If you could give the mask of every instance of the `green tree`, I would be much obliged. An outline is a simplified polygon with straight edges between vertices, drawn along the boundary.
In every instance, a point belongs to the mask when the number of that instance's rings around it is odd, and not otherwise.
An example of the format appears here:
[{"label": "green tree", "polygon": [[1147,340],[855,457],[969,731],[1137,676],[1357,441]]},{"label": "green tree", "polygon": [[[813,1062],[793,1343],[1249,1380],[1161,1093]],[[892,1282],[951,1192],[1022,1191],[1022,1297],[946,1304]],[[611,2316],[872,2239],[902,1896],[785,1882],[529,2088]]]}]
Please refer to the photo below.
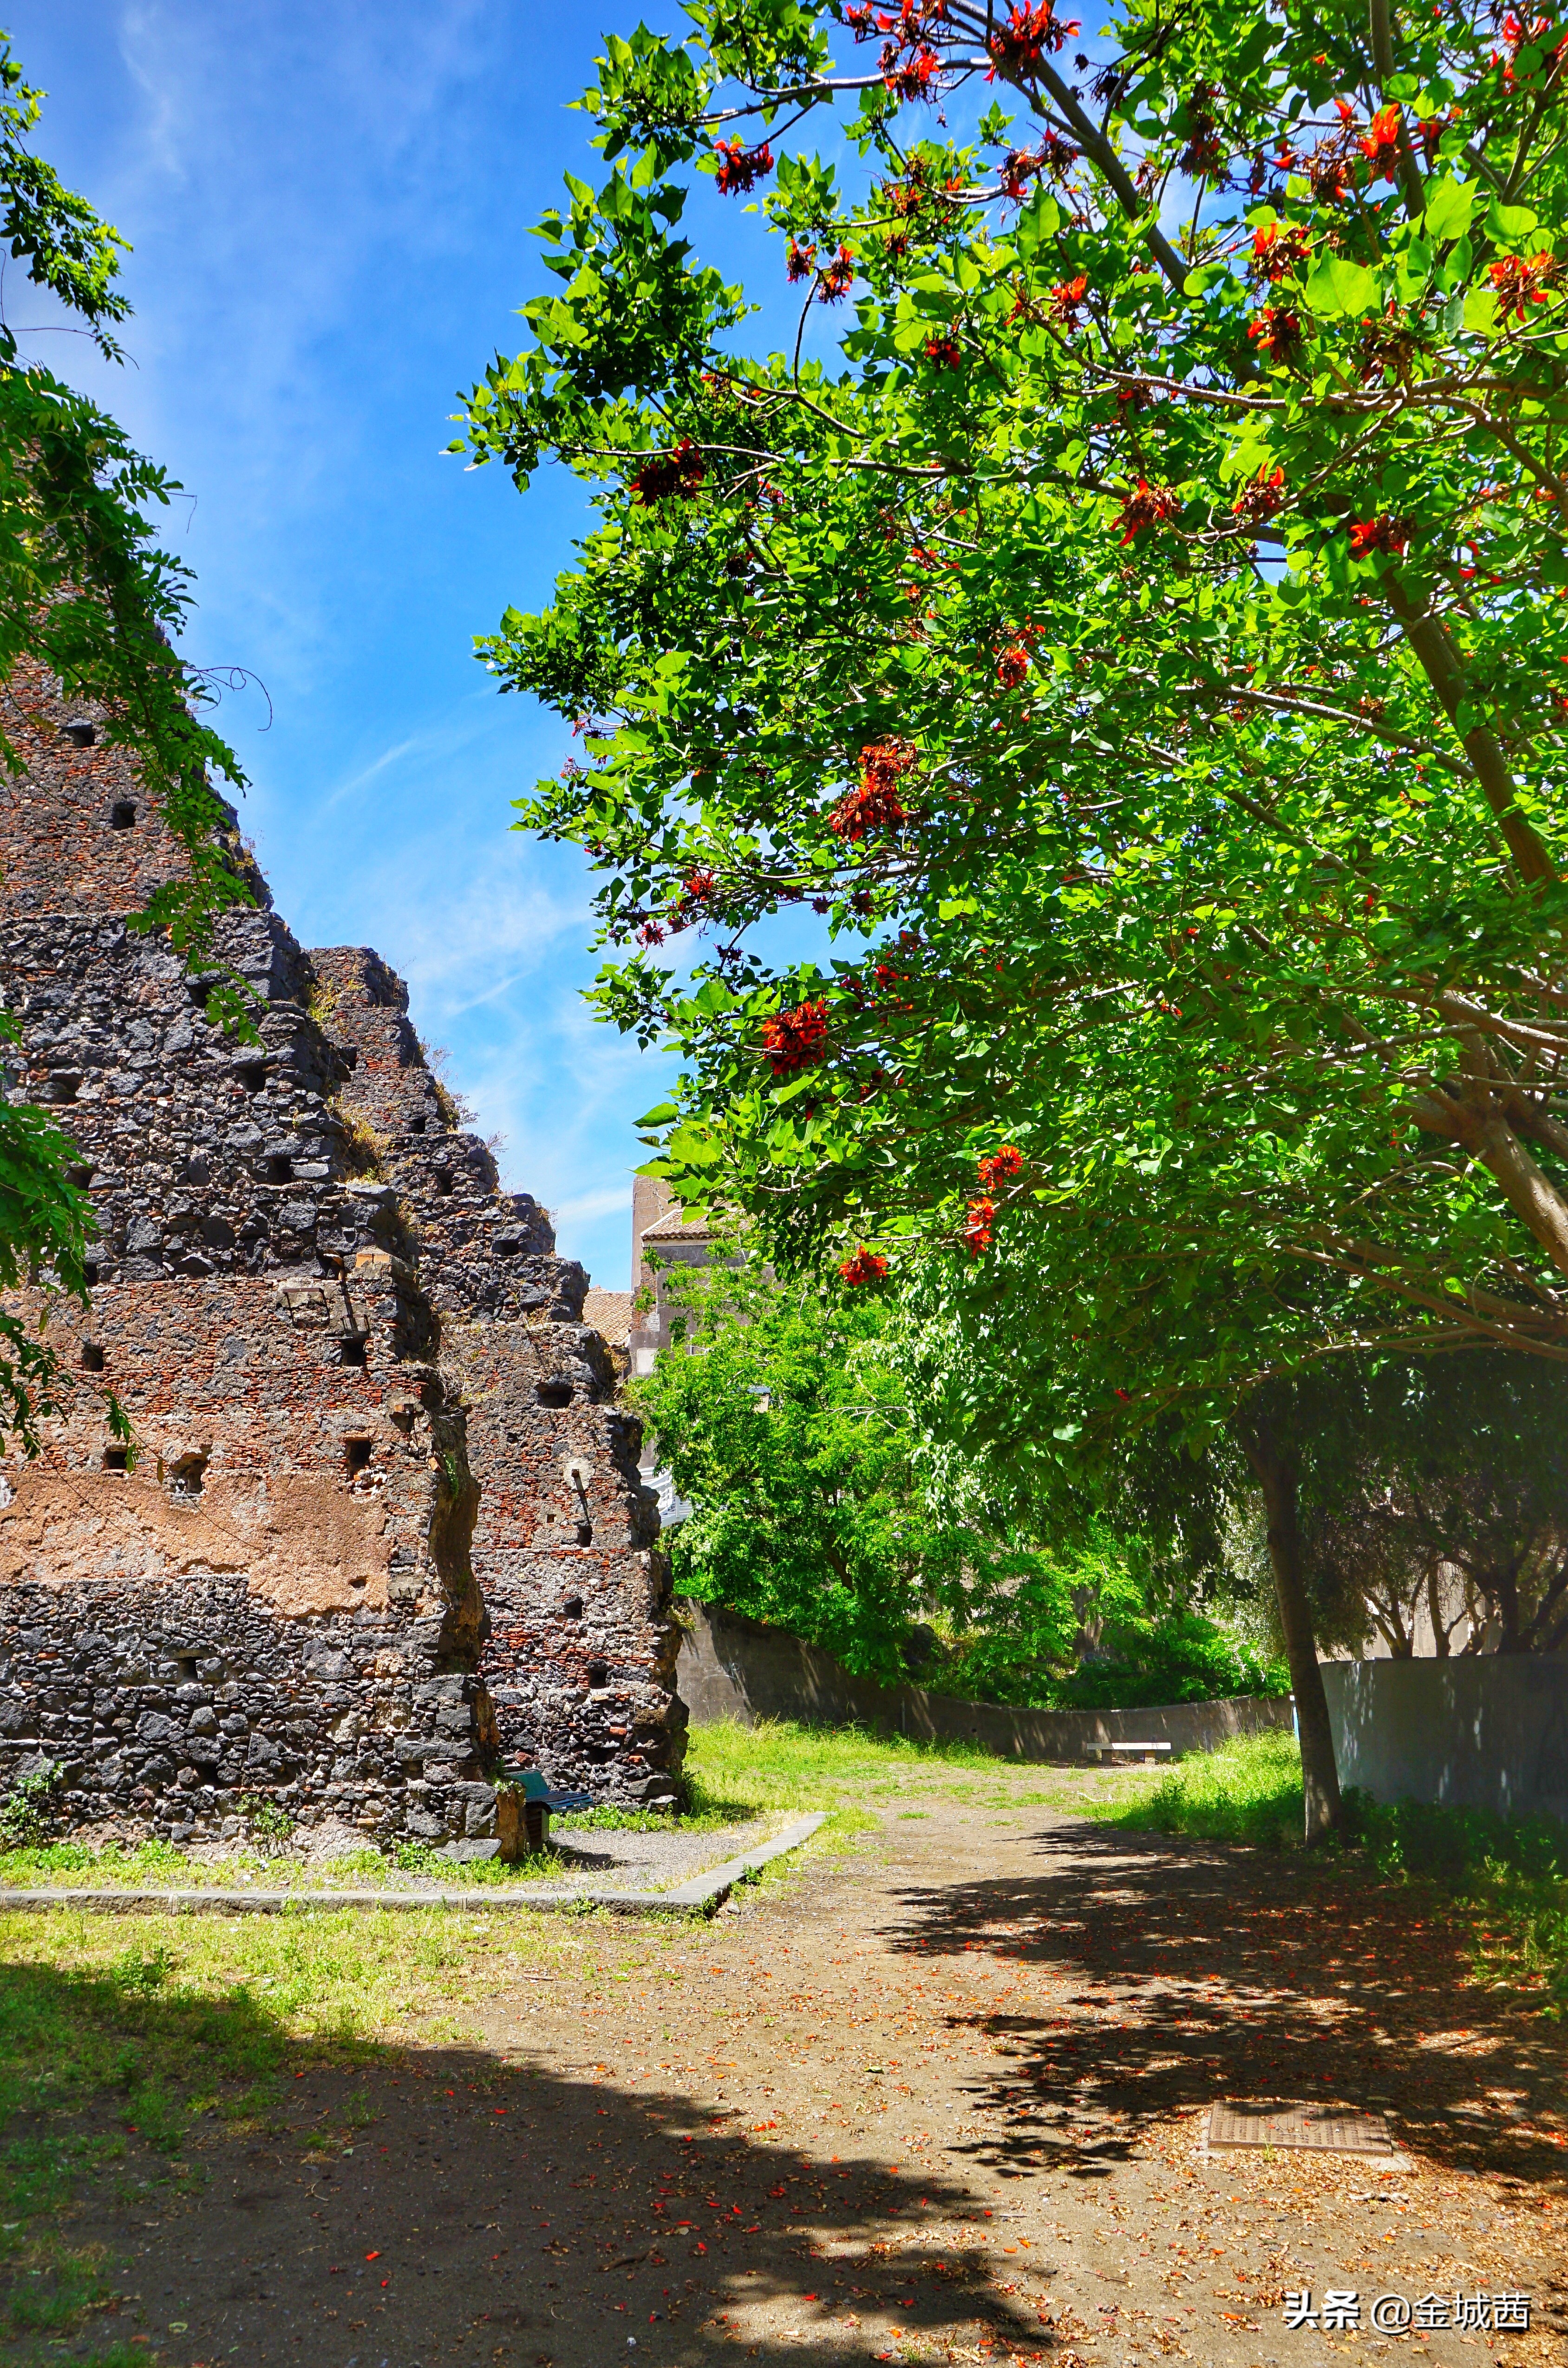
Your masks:
[{"label": "green tree", "polygon": [[[103,738],[134,752],[149,798],[186,849],[187,876],[156,890],[131,927],[163,929],[193,963],[210,962],[219,913],[252,896],[240,872],[232,816],[209,785],[211,773],[243,785],[234,756],[200,718],[209,687],[171,645],[189,603],[186,569],[155,545],[145,510],[167,506],[178,486],[134,450],[114,420],[20,350],[17,330],[0,313],[0,684],[14,687],[25,661],[43,666],[73,696],[100,706]],[[0,34],[0,238],[30,283],[51,293],[84,324],[105,356],[119,357],[113,333],[130,309],[115,283],[125,242],[28,146],[40,103]],[[0,1100],[0,1289],[46,1281],[85,1298],[84,1254],[93,1231],[90,1203],[68,1180],[76,1147],[41,1111]],[[43,1336],[14,1314],[0,1313],[0,1429],[36,1452],[40,1419],[57,1411],[67,1383]],[[210,1009],[244,1027],[246,996],[237,978],[215,988]],[[0,761],[26,797],[26,765],[0,714]],[[0,1034],[15,1040],[15,1022],[0,1014]]]},{"label": "green tree", "polygon": [[693,1515],[672,1532],[671,1552],[678,1590],[776,1624],[832,1652],[856,1674],[894,1683],[906,1676],[910,1635],[929,1611],[963,1600],[965,1561],[979,1543],[960,1525],[934,1515],[917,1469],[917,1438],[874,1303],[827,1303],[810,1281],[788,1284],[719,1267],[683,1281],[686,1336],[631,1393]]},{"label": "green tree", "polygon": [[[1053,1307],[1084,1288],[1115,1316],[1060,1366],[1065,1446],[1185,1406],[1199,1439],[1308,1354],[1483,1337],[1568,1355],[1561,801],[1568,569],[1560,460],[1567,268],[1559,35],[1471,5],[1352,16],[1214,0],[1176,15],[1130,0],[1086,42],[1051,6],[910,0],[895,8],[695,0],[687,41],[612,40],[587,100],[610,171],[541,224],[560,290],[525,307],[534,342],[472,391],[460,444],[526,479],[546,454],[596,484],[602,518],[543,616],[508,615],[483,652],[505,686],[533,690],[583,726],[585,758],[525,804],[526,825],[581,843],[603,870],[604,1011],[683,1050],[687,1080],[658,1121],[663,1169],[690,1206],[725,1193],[784,1251],[925,1236],[981,1261],[1016,1233]],[[744,299],[694,256],[680,223],[694,171],[765,198],[802,313],[792,353],[743,355]],[[1297,1447],[1278,1388],[1235,1431],[1265,1491],[1309,1759],[1327,1743],[1298,1569]],[[816,908],[830,943],[808,962],[771,964],[755,927],[789,905]],[[825,113],[865,165],[847,183],[801,142]],[[690,976],[657,949],[696,928],[713,942]],[[810,359],[812,316],[845,323],[832,367]],[[1333,1757],[1308,1787],[1310,1820],[1333,1816]]]},{"label": "green tree", "polygon": [[1309,1586],[1321,1607],[1320,1624],[1355,1643],[1375,1633],[1396,1658],[1413,1654],[1418,1616],[1428,1622],[1434,1652],[1445,1657],[1462,1619],[1468,1625],[1464,1652],[1556,1652],[1568,1645],[1568,1389],[1555,1368],[1506,1352],[1483,1350],[1460,1356],[1324,1372],[1306,1384],[1312,1400],[1302,1474],[1302,1529]]}]

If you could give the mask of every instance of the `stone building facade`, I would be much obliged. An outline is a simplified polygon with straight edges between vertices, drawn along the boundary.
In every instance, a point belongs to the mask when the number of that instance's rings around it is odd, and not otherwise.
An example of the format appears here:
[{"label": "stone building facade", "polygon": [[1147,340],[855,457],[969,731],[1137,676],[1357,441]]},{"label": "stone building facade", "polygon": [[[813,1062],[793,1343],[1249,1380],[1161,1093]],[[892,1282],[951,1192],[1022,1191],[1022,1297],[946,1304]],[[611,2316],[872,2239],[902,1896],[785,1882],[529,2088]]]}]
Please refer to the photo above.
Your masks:
[{"label": "stone building facade", "polygon": [[[126,759],[41,676],[24,682],[9,726],[28,770],[0,791],[0,992],[21,1033],[6,1053],[12,1098],[48,1104],[76,1142],[100,1229],[89,1313],[56,1304],[48,1323],[80,1382],[36,1461],[6,1457],[0,1520],[0,1779],[49,1758],[71,1822],[187,1836],[222,1833],[271,1800],[299,1822],[490,1855],[517,1848],[517,1804],[506,1766],[535,1765],[552,1782],[620,1799],[667,1797],[677,1779],[685,1734],[655,1509],[637,1474],[638,1428],[616,1405],[608,1353],[581,1315],[587,1277],[556,1254],[548,1217],[528,1195],[502,1193],[489,1151],[460,1126],[410,1026],[403,985],[366,949],[301,950],[255,879],[258,906],[225,921],[223,953],[258,996],[255,1045],[207,1023],[204,993],[161,939],[136,934],[126,919],[181,861]],[[131,1469],[105,1420],[110,1387],[135,1426]]]}]

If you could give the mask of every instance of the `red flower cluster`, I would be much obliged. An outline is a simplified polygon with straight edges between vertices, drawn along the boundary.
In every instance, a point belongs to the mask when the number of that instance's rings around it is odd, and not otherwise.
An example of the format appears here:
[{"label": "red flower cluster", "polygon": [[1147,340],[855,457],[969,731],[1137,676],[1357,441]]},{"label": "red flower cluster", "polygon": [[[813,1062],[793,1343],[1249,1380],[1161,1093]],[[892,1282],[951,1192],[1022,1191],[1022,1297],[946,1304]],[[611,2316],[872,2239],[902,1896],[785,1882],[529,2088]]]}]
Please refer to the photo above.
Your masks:
[{"label": "red flower cluster", "polygon": [[823,1000],[810,1000],[767,1021],[764,1031],[764,1050],[775,1076],[793,1075],[821,1057],[828,1023],[827,1004]]},{"label": "red flower cluster", "polygon": [[1225,160],[1224,145],[1210,108],[1217,93],[1216,86],[1202,82],[1196,86],[1187,107],[1187,120],[1191,128],[1187,142],[1177,162],[1181,171],[1194,177],[1212,176],[1223,166]]},{"label": "red flower cluster", "polygon": [[851,1286],[862,1286],[884,1281],[889,1270],[888,1261],[885,1257],[863,1246],[851,1257],[840,1262],[838,1270],[843,1281]]},{"label": "red flower cluster", "polygon": [[1028,654],[1021,644],[1015,643],[1003,652],[996,667],[996,680],[1004,690],[1014,690],[1026,679],[1028,669]]},{"label": "red flower cluster", "polygon": [[665,928],[658,920],[650,918],[640,927],[636,933],[637,943],[651,949],[664,943],[667,934]]},{"label": "red flower cluster", "polygon": [[1078,22],[1062,23],[1054,19],[1052,0],[1037,0],[1037,6],[1013,6],[1006,26],[992,34],[988,46],[994,65],[987,80],[993,80],[997,71],[1012,75],[1033,75],[1048,53],[1058,51],[1080,30]]},{"label": "red flower cluster", "polygon": [[707,472],[701,452],[689,438],[683,437],[671,451],[653,456],[629,480],[630,489],[640,504],[650,507],[674,495],[690,499],[699,492]]},{"label": "red flower cluster", "polygon": [[924,348],[926,359],[937,367],[947,369],[958,369],[962,361],[962,351],[957,341],[950,336],[926,338]]},{"label": "red flower cluster", "polygon": [[714,152],[718,160],[717,187],[720,194],[748,193],[758,180],[772,172],[775,161],[767,143],[748,151],[737,136],[728,142],[721,140],[715,142]]},{"label": "red flower cluster", "polygon": [[1049,310],[1051,318],[1059,324],[1070,330],[1078,325],[1078,310],[1085,299],[1088,284],[1086,274],[1079,274],[1071,280],[1054,285],[1051,291]]},{"label": "red flower cluster", "polygon": [[1402,522],[1385,514],[1374,518],[1352,524],[1348,530],[1352,556],[1361,557],[1376,552],[1395,555],[1403,554],[1408,543],[1408,528]]},{"label": "red flower cluster", "polygon": [[1303,337],[1300,315],[1291,309],[1268,306],[1249,324],[1248,335],[1274,361],[1287,364],[1302,347]]},{"label": "red flower cluster", "polygon": [[1272,284],[1298,271],[1310,256],[1311,244],[1307,233],[1301,227],[1273,223],[1260,226],[1255,233],[1251,266],[1254,275]]},{"label": "red flower cluster", "polygon": [[977,1257],[988,1251],[992,1247],[994,1203],[989,1197],[982,1197],[970,1201],[967,1209],[964,1234],[965,1244],[971,1257]]},{"label": "red flower cluster", "polygon": [[1368,132],[1358,142],[1360,152],[1371,167],[1370,178],[1392,177],[1394,174],[1402,120],[1401,108],[1397,102],[1382,108],[1373,117]]},{"label": "red flower cluster", "polygon": [[896,43],[891,40],[884,48],[881,63],[883,82],[890,94],[903,102],[934,101],[938,92],[933,86],[942,63],[937,52],[924,42],[909,54],[903,53]]},{"label": "red flower cluster", "polygon": [[789,240],[787,275],[790,281],[796,282],[811,276],[816,269],[817,249],[815,244],[801,245],[792,236]]},{"label": "red flower cluster", "polygon": [[915,764],[915,752],[893,744],[869,744],[861,750],[861,783],[835,805],[829,816],[831,829],[846,840],[858,841],[879,827],[894,827],[907,819],[907,811],[897,790],[900,780]]},{"label": "red flower cluster", "polygon": [[1120,530],[1120,541],[1125,545],[1131,543],[1139,533],[1149,528],[1168,521],[1176,515],[1179,505],[1174,493],[1169,488],[1151,488],[1144,479],[1140,478],[1136,490],[1124,496],[1122,508],[1114,523]]},{"label": "red flower cluster", "polygon": [[836,302],[848,292],[855,278],[853,251],[846,245],[841,245],[835,257],[821,271],[820,294],[824,302]]},{"label": "red flower cluster", "polygon": [[1527,261],[1520,257],[1506,257],[1490,266],[1488,275],[1497,294],[1499,318],[1505,321],[1513,318],[1522,323],[1528,318],[1527,306],[1547,302],[1551,291],[1562,276],[1565,266],[1547,249]]},{"label": "red flower cluster", "polygon": [[1233,506],[1233,514],[1247,524],[1262,524],[1275,517],[1287,502],[1283,468],[1278,467],[1270,473],[1260,471],[1257,478],[1244,488]]},{"label": "red flower cluster", "polygon": [[1001,1183],[1019,1174],[1024,1165],[1023,1155],[1017,1147],[1009,1144],[1002,1146],[994,1154],[983,1156],[978,1160],[978,1178],[983,1189],[989,1191]]}]

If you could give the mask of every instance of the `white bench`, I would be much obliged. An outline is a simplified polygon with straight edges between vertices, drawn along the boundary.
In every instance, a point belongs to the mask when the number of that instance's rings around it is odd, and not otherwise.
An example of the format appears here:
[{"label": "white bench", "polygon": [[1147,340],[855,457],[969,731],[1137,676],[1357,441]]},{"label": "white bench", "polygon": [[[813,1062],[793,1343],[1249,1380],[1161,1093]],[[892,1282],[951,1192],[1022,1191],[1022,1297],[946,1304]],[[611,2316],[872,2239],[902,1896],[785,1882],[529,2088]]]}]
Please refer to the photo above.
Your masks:
[{"label": "white bench", "polygon": [[1163,1755],[1169,1756],[1174,1748],[1168,1740],[1152,1741],[1116,1741],[1091,1744],[1085,1747],[1087,1757],[1112,1757],[1119,1755],[1131,1759],[1156,1759]]}]

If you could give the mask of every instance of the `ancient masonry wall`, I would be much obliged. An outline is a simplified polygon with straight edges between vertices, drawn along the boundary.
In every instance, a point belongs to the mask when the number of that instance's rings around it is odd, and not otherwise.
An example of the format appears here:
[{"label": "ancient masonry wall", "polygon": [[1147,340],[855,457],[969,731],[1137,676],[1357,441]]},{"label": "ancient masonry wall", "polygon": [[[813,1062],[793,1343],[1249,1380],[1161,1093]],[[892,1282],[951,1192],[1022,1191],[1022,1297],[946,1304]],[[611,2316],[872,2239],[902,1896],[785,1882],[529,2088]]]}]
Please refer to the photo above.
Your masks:
[{"label": "ancient masonry wall", "polygon": [[[528,1197],[501,1195],[489,1153],[460,1128],[409,1028],[403,987],[370,952],[305,953],[264,901],[225,923],[224,952],[261,997],[256,1046],[208,1025],[202,991],[164,943],[125,922],[181,853],[148,809],[132,768],[39,675],[22,682],[6,720],[28,774],[0,788],[0,992],[21,1033],[5,1052],[12,1098],[49,1103],[75,1141],[101,1232],[89,1315],[55,1304],[49,1327],[81,1382],[37,1461],[5,1458],[0,1512],[0,1783],[46,1757],[61,1766],[70,1820],[184,1837],[232,1831],[267,1799],[307,1826],[339,1821],[373,1839],[426,1840],[462,1857],[516,1848],[518,1804],[503,1773],[508,1758],[615,1798],[667,1793],[684,1746],[666,1576],[636,1469],[637,1427],[613,1406],[603,1344],[579,1321],[585,1277],[555,1256],[549,1223]],[[113,1386],[138,1434],[134,1470],[107,1429],[102,1388]]]}]

